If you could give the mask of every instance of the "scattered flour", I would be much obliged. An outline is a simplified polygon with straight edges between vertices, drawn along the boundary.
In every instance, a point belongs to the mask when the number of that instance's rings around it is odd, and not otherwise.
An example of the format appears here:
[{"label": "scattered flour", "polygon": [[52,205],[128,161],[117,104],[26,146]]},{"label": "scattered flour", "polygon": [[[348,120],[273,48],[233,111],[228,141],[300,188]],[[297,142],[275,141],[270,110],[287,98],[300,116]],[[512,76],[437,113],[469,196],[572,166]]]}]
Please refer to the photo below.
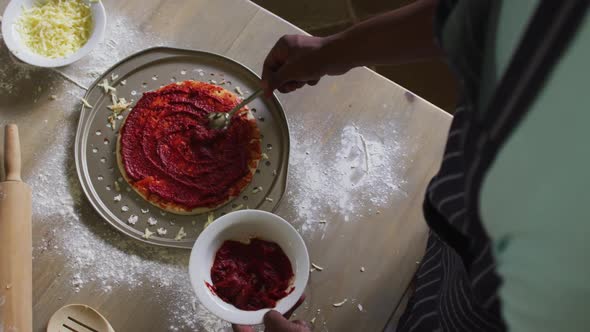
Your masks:
[{"label": "scattered flour", "polygon": [[14,58],[5,45],[1,35],[0,36],[0,59],[3,59],[0,62],[0,97],[4,96],[15,97],[25,91],[26,87],[21,83],[24,81],[30,81],[35,74],[44,70],[23,63]]},{"label": "scattered flour", "polygon": [[84,198],[78,180],[71,152],[75,133],[76,120],[64,124],[64,130],[56,134],[55,141],[45,153],[35,159],[35,164],[44,166],[39,168],[37,173],[25,179],[33,189],[33,223],[43,223],[43,229],[50,229],[40,240],[35,242],[34,260],[39,259],[45,251],[51,250],[53,255],[63,256],[66,271],[74,271],[69,280],[75,292],[81,292],[86,287],[92,287],[91,292],[110,293],[114,288],[134,290],[139,287],[151,286],[154,306],[160,305],[164,308],[160,318],[169,321],[169,331],[194,331],[202,329],[208,331],[225,331],[228,325],[211,314],[197,302],[188,279],[187,268],[190,251],[155,247],[124,236],[98,217],[91,206]]},{"label": "scattered flour", "polygon": [[[124,236],[101,219],[83,196],[76,172],[73,156],[73,149],[80,105],[64,108],[56,130],[40,132],[36,134],[53,143],[33,156],[32,165],[44,165],[35,167],[35,172],[25,179],[33,189],[33,227],[44,230],[35,238],[33,254],[35,261],[51,259],[56,264],[63,264],[64,275],[75,293],[98,293],[109,294],[117,290],[117,297],[124,293],[143,295],[138,287],[151,287],[153,306],[162,308],[158,318],[167,321],[169,331],[229,331],[229,324],[212,315],[197,301],[189,281],[187,271],[189,251],[151,246]],[[86,92],[81,88],[89,85],[109,67],[128,55],[146,48],[162,44],[158,38],[143,31],[123,17],[111,15],[109,28],[104,42],[88,56],[73,65],[54,71],[47,69],[36,69],[12,59],[2,41],[0,39],[0,97],[18,98],[24,93],[36,95],[42,92],[42,88],[31,90],[31,86],[36,87],[35,75],[60,75],[79,87],[66,84],[68,90],[60,93],[59,99],[78,101]],[[51,255],[43,255],[47,251],[51,251]]]},{"label": "scattered flour", "polygon": [[[387,205],[393,195],[405,195],[401,187],[404,182],[402,178],[403,170],[396,161],[402,159],[406,151],[399,143],[399,136],[393,123],[373,131],[364,131],[360,125],[346,125],[329,140],[319,145],[319,138],[313,136],[300,119],[290,120],[291,128],[291,139],[290,180],[285,199],[295,207],[296,217],[292,221],[302,233],[314,232],[325,223],[329,215],[335,215],[347,222],[375,213],[381,208]],[[295,118],[298,114],[289,114]]]}]

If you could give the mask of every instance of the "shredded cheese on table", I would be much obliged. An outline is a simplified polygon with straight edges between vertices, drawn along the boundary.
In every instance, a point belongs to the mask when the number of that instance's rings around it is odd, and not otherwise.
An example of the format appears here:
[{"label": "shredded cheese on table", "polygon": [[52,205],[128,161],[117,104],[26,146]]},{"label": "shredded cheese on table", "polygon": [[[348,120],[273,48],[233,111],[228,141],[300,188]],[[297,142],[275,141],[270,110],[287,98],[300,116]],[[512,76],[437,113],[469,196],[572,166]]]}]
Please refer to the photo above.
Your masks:
[{"label": "shredded cheese on table", "polygon": [[143,235],[144,238],[147,239],[151,238],[154,233],[155,232],[151,232],[148,228],[145,228],[145,231]]},{"label": "shredded cheese on table", "polygon": [[312,262],[311,264],[313,268],[314,268],[319,271],[323,271],[324,268]]},{"label": "shredded cheese on table", "polygon": [[181,227],[178,232],[176,236],[175,235],[175,240],[179,241],[180,240],[186,237],[187,234],[185,232],[183,227]]},{"label": "shredded cheese on table", "polygon": [[340,307],[345,304],[348,300],[346,297],[344,300],[338,303],[333,303],[332,305],[335,307]]},{"label": "shredded cheese on table", "polygon": [[74,53],[79,49],[86,44],[92,32],[93,23],[91,10],[89,5],[85,4],[82,0],[45,0],[30,8],[23,8],[22,14],[17,21],[17,31],[19,31],[21,38],[25,45],[33,52],[49,58],[55,58],[64,57]]},{"label": "shredded cheese on table", "polygon": [[89,102],[84,98],[80,98],[81,101],[84,106],[88,108],[93,108],[93,106],[89,104]]},{"label": "shredded cheese on table", "polygon": [[215,219],[214,213],[213,212],[209,212],[207,219],[207,221],[204,225],[204,228],[208,227]]}]

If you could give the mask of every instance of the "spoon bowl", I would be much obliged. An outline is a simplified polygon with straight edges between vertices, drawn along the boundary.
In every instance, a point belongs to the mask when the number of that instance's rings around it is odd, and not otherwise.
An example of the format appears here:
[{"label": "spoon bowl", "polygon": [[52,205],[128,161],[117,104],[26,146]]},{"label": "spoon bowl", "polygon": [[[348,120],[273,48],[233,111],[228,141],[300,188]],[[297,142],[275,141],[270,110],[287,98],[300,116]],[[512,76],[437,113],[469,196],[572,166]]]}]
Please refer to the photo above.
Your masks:
[{"label": "spoon bowl", "polygon": [[213,112],[208,115],[209,121],[209,127],[212,129],[224,129],[228,127],[230,123],[231,119],[236,112],[258,97],[263,93],[263,89],[259,89],[247,98],[245,99],[228,112]]}]

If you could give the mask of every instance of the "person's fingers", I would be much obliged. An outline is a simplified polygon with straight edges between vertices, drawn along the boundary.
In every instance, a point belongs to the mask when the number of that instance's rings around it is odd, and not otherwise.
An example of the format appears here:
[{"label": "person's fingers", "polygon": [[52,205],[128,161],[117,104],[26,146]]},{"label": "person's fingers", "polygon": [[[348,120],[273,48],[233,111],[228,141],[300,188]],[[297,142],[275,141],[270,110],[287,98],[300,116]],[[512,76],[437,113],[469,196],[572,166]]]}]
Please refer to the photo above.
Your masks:
[{"label": "person's fingers", "polygon": [[[318,67],[319,66],[317,57],[313,51],[319,48],[321,44],[321,38],[315,37],[296,35],[285,35],[278,40],[265,59],[262,72],[262,87],[267,97],[270,97],[275,89],[285,93],[293,91],[303,86],[304,84],[315,85],[319,79],[323,74],[322,68]],[[302,82],[297,85],[287,85],[291,82]]]},{"label": "person's fingers", "polygon": [[303,73],[299,68],[299,62],[293,62],[291,63],[286,63],[277,71],[270,74],[268,80],[269,88],[272,90],[284,88],[285,91],[288,88],[283,86],[289,82],[294,81],[294,82],[301,81],[301,77]]},{"label": "person's fingers", "polygon": [[306,85],[306,83],[304,82],[298,82],[294,85],[295,87],[295,89],[299,89]]},{"label": "person's fingers", "polygon": [[232,326],[233,332],[255,332],[253,328],[254,327],[244,325],[240,325],[232,324]]},{"label": "person's fingers", "polygon": [[[308,83],[300,82],[288,82],[277,88],[278,91],[282,93],[288,93],[301,88],[307,84],[310,82],[306,82]],[[268,82],[264,81],[261,82],[261,87],[264,91],[265,96],[270,98],[274,89],[269,88],[269,86]],[[315,85],[315,82],[314,84],[310,84],[310,85]],[[313,81],[309,81],[311,82],[313,83]]]},{"label": "person's fingers", "polygon": [[265,331],[268,332],[282,332],[299,331],[298,327],[294,329],[294,326],[300,326],[305,328],[309,328],[309,326],[306,322],[300,321],[291,322],[288,320],[295,310],[303,303],[305,299],[305,295],[303,295],[295,304],[291,309],[281,316],[280,313],[274,310],[269,311],[264,317]]},{"label": "person's fingers", "polygon": [[285,318],[289,319],[296,309],[304,302],[306,297],[304,293],[295,304],[292,308],[283,315]]},{"label": "person's fingers", "polygon": [[304,327],[306,329],[311,329],[311,325],[308,322],[300,320],[295,320],[290,323],[297,325]]},{"label": "person's fingers", "polygon": [[291,324],[288,319],[283,316],[278,312],[273,309],[265,314],[264,319],[265,331],[270,332],[291,331]]},{"label": "person's fingers", "polygon": [[273,72],[277,70],[283,65],[287,58],[288,53],[286,49],[287,48],[286,43],[284,38],[280,38],[277,42],[269,52],[266,57],[263,65],[262,76],[262,87],[264,90],[267,97],[271,96],[273,90],[270,89],[269,79]]},{"label": "person's fingers", "polygon": [[278,70],[282,66],[286,60],[288,55],[288,47],[287,36],[284,36],[279,39],[271,49],[267,55],[263,64],[263,78],[265,77],[265,73],[267,74],[274,71]]},{"label": "person's fingers", "polygon": [[288,83],[277,88],[278,91],[282,93],[288,93],[294,90],[294,85],[289,83]]},{"label": "person's fingers", "polygon": [[304,86],[306,84],[302,82],[289,82],[287,83],[286,83],[277,89],[282,93],[288,93],[298,89]]},{"label": "person's fingers", "polygon": [[262,88],[264,92],[264,96],[267,98],[271,98],[272,96],[273,91],[271,90],[269,85],[267,81],[263,80],[261,82],[261,88]]}]

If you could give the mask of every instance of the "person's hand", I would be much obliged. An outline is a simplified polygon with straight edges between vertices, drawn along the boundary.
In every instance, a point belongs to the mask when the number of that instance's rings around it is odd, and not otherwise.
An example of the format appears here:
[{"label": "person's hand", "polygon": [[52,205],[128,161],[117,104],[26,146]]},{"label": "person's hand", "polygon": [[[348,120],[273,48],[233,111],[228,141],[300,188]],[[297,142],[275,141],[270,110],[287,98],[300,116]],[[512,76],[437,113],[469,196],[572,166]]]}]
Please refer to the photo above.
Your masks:
[{"label": "person's hand", "polygon": [[[303,321],[299,320],[290,321],[288,320],[295,310],[302,304],[306,296],[302,296],[294,306],[293,308],[283,315],[274,310],[269,311],[264,317],[265,332],[312,332],[309,324]],[[254,332],[254,330],[251,326],[239,325],[234,324],[232,327],[234,332]]]},{"label": "person's hand", "polygon": [[311,326],[306,322],[299,320],[290,321],[278,312],[273,310],[270,311],[264,316],[265,332],[311,332]]},{"label": "person's hand", "polygon": [[336,75],[345,73],[348,69],[346,68],[339,68],[332,53],[334,49],[328,46],[334,37],[317,37],[301,35],[285,35],[278,40],[267,56],[263,65],[262,82],[266,97],[271,96],[273,91],[276,89],[283,93],[287,93],[302,87],[306,84],[313,85],[317,84],[320,78],[325,75]]}]

